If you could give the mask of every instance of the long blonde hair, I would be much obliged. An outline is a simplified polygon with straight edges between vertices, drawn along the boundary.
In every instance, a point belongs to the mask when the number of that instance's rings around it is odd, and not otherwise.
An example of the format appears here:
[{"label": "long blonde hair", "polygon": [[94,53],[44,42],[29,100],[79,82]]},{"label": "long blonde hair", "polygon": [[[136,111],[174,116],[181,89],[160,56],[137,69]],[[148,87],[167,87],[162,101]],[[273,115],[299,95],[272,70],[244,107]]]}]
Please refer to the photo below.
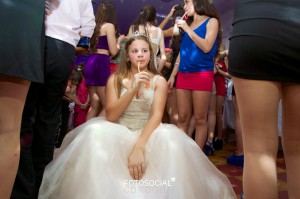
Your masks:
[{"label": "long blonde hair", "polygon": [[140,35],[134,35],[129,38],[125,44],[124,49],[123,48],[119,66],[116,72],[115,73],[115,85],[117,88],[118,96],[120,96],[120,92],[122,84],[122,80],[125,78],[126,78],[130,77],[131,73],[131,63],[129,59],[128,58],[128,50],[133,41],[140,40],[147,42],[150,52],[150,60],[147,66],[147,70],[153,74],[156,75],[156,74],[160,74],[158,70],[156,68],[154,61],[154,55],[153,51],[151,47],[151,44],[148,37],[142,34],[138,34]]}]

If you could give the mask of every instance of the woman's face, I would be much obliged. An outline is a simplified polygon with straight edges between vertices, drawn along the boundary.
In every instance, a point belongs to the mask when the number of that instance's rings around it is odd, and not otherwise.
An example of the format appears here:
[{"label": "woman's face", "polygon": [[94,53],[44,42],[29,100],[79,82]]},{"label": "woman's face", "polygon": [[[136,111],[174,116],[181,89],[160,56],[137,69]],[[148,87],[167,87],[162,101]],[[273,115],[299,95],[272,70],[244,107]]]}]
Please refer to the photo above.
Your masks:
[{"label": "woman's face", "polygon": [[[150,60],[150,47],[148,43],[146,41],[142,40],[134,40],[129,47],[128,52],[129,59],[131,63],[131,67],[133,67],[137,69],[137,70],[146,70]],[[139,69],[138,68],[139,65]]]},{"label": "woman's face", "polygon": [[193,0],[184,0],[184,8],[185,12],[189,12],[186,14],[189,16],[193,16],[195,12],[194,11],[194,7]]}]

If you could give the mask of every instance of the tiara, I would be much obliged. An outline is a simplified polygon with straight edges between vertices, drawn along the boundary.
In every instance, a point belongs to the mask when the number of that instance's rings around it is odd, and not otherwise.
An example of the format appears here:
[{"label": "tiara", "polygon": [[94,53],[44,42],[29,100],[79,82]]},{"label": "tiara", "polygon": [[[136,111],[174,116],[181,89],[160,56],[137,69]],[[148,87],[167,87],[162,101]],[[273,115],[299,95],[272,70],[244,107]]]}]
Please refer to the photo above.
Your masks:
[{"label": "tiara", "polygon": [[145,33],[137,31],[136,31],[132,33],[131,37],[135,37],[140,36],[147,37],[145,38],[149,39],[147,35]]}]

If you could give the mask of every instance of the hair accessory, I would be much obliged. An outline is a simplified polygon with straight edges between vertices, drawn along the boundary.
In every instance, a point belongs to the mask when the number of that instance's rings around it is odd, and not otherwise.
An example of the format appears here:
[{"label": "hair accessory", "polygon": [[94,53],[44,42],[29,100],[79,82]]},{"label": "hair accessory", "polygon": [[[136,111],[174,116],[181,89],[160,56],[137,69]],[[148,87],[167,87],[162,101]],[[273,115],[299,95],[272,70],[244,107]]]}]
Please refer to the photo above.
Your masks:
[{"label": "hair accessory", "polygon": [[134,32],[133,32],[131,37],[143,36],[147,38],[148,40],[148,37],[145,33],[137,31],[136,31]]}]

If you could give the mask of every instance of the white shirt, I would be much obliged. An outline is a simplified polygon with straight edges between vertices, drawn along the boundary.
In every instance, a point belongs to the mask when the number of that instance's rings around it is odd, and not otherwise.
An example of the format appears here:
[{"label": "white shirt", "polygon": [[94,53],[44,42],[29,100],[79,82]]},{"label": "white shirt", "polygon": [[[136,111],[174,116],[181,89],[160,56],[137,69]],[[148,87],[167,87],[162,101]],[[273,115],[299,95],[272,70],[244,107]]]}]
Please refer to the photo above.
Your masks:
[{"label": "white shirt", "polygon": [[[91,37],[93,33],[95,25],[95,18],[92,5],[91,0],[50,0],[50,3],[52,11],[51,15],[46,15],[45,23],[46,27],[45,35],[66,42],[76,47],[79,41],[81,36]],[[55,4],[59,4],[56,8]]]}]

